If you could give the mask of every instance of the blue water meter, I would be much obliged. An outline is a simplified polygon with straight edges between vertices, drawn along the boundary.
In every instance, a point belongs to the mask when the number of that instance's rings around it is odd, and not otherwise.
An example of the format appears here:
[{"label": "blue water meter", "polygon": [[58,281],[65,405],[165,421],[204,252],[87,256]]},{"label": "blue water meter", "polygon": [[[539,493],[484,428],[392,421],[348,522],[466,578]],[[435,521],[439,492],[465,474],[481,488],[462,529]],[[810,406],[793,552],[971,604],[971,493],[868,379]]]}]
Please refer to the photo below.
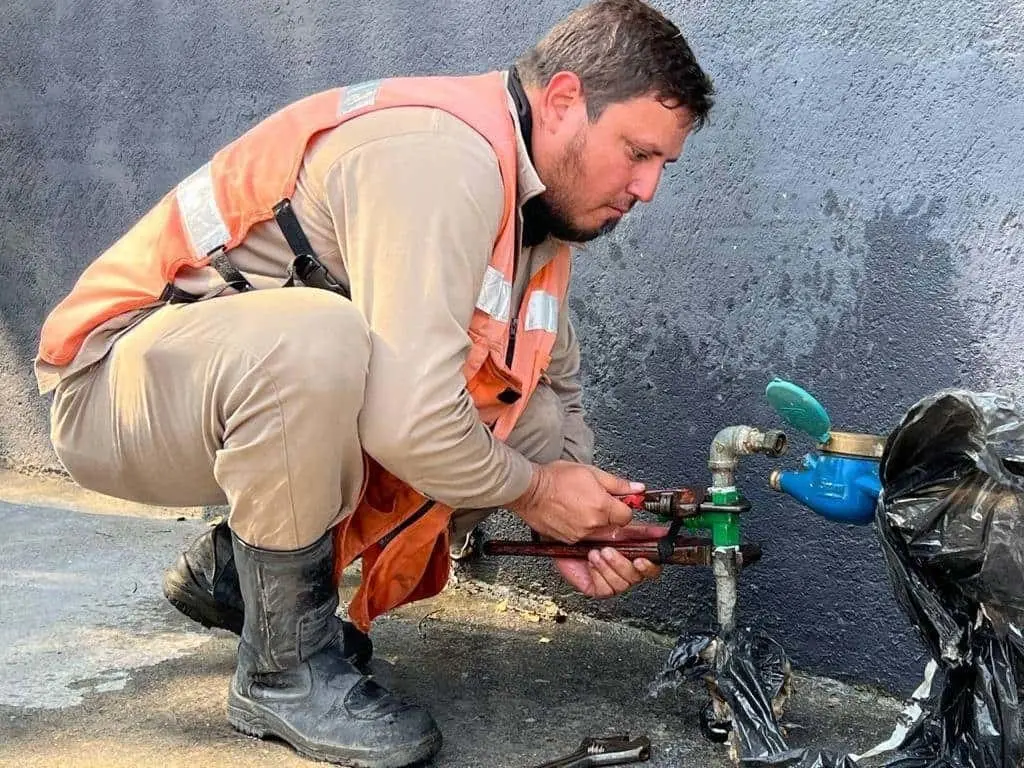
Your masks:
[{"label": "blue water meter", "polygon": [[879,467],[886,439],[874,435],[834,431],[826,410],[812,395],[791,382],[775,378],[766,389],[766,397],[781,418],[794,428],[808,435],[817,442],[817,449],[804,456],[802,470],[773,470],[769,483],[773,489],[786,493],[824,517],[833,521],[863,525],[871,522],[881,487]]}]

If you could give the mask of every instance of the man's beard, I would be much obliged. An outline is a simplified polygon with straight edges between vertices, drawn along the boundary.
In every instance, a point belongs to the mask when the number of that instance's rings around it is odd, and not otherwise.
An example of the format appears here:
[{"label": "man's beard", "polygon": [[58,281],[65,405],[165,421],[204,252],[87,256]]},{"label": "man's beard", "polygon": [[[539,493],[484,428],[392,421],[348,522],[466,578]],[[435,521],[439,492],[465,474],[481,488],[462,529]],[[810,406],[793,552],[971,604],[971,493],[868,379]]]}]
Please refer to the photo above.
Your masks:
[{"label": "man's beard", "polygon": [[560,240],[577,243],[588,242],[613,230],[618,222],[618,218],[610,219],[597,229],[584,229],[575,225],[569,215],[566,197],[569,189],[582,175],[582,155],[586,142],[582,130],[573,140],[556,166],[553,180],[544,192],[526,202],[524,206],[524,222],[526,230],[536,234],[534,238],[523,237],[538,242],[546,233]]},{"label": "man's beard", "polygon": [[540,242],[546,234],[564,241],[576,243],[586,243],[611,232],[619,222],[619,218],[611,218],[598,228],[586,229],[577,226],[571,221],[558,197],[546,191],[525,203],[523,208],[525,229],[540,236],[529,237],[524,235],[524,239],[534,245]]}]

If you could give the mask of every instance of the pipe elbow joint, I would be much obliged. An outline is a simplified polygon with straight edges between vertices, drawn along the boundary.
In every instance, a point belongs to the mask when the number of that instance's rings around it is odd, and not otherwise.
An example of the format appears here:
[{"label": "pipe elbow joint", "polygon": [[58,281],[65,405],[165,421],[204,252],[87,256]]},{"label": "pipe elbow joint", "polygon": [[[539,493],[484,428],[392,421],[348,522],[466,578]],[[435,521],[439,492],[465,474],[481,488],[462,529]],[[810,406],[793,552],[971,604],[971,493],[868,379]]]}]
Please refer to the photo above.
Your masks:
[{"label": "pipe elbow joint", "polygon": [[712,440],[708,464],[712,474],[712,488],[732,488],[735,483],[734,475],[740,456],[756,453],[778,456],[785,452],[787,445],[786,434],[779,430],[764,431],[748,425],[733,425],[720,430]]},{"label": "pipe elbow joint", "polygon": [[785,433],[780,430],[771,430],[763,431],[757,428],[745,425],[737,425],[724,428],[717,433],[711,444],[709,463],[711,469],[721,469],[734,468],[738,461],[739,456],[760,453],[775,457],[782,455],[787,449],[787,439]]}]

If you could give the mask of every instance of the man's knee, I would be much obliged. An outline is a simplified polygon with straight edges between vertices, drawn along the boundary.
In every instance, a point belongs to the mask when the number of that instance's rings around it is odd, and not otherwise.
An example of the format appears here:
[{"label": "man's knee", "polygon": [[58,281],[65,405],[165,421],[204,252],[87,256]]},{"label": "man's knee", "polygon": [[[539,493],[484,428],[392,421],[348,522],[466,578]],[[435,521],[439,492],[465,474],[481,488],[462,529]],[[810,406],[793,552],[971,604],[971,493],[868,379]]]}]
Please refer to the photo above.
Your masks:
[{"label": "man's knee", "polygon": [[296,549],[317,540],[344,512],[355,508],[363,476],[362,455],[358,435],[358,416],[363,406],[371,346],[369,330],[364,318],[349,300],[318,289],[289,288],[266,300],[274,309],[272,322],[261,322],[265,336],[247,339],[248,358],[222,404],[224,415],[223,449],[217,451],[214,474],[232,502],[230,526],[245,542],[267,549]]},{"label": "man's knee", "polygon": [[267,367],[278,380],[288,380],[315,391],[332,390],[342,387],[362,393],[369,364],[371,345],[369,329],[364,317],[348,299],[320,289],[306,288],[290,288],[275,292],[269,307],[273,314],[272,325],[250,341],[260,352],[260,364]]},{"label": "man's knee", "polygon": [[95,368],[58,388],[54,401],[51,438],[59,459],[81,485],[118,497],[163,504],[224,503],[223,481],[223,448],[243,449],[238,458],[260,452],[253,447],[260,443],[268,455],[281,456],[284,439],[318,447],[320,453],[346,429],[355,436],[357,414],[361,410],[370,353],[370,335],[364,318],[347,299],[318,289],[292,288],[260,291],[161,309],[120,338],[107,358]]},{"label": "man's knee", "polygon": [[527,406],[507,440],[507,444],[535,463],[546,464],[557,460],[561,457],[563,449],[563,416],[562,405],[556,393],[548,386],[541,383],[533,393]]}]

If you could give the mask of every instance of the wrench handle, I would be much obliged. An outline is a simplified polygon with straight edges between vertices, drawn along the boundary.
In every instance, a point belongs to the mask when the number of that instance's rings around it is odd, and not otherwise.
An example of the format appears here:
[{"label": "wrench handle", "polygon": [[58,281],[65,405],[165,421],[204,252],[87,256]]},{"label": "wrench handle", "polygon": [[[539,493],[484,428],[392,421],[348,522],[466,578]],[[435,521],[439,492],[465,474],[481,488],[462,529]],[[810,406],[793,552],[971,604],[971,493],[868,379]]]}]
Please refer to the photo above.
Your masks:
[{"label": "wrench handle", "polygon": [[[662,563],[656,544],[628,543],[605,541],[589,541],[572,544],[542,542],[538,543],[521,541],[492,541],[484,542],[483,549],[484,555],[510,555],[561,558],[586,559],[591,550],[610,546],[630,560],[645,558],[656,564]],[[679,565],[711,565],[711,548],[698,539],[680,539],[670,558],[663,563]]]},{"label": "wrench handle", "polygon": [[[660,559],[657,543],[626,543],[619,541],[585,541],[574,544],[545,542],[490,540],[483,543],[483,555],[494,556],[504,555],[561,558],[586,559],[591,550],[611,546],[630,560],[645,558],[656,564],[665,564],[689,566],[711,566],[713,547],[707,538],[679,537],[669,559]],[[761,558],[761,548],[755,544],[744,544],[739,547],[743,566],[751,565]]]}]

